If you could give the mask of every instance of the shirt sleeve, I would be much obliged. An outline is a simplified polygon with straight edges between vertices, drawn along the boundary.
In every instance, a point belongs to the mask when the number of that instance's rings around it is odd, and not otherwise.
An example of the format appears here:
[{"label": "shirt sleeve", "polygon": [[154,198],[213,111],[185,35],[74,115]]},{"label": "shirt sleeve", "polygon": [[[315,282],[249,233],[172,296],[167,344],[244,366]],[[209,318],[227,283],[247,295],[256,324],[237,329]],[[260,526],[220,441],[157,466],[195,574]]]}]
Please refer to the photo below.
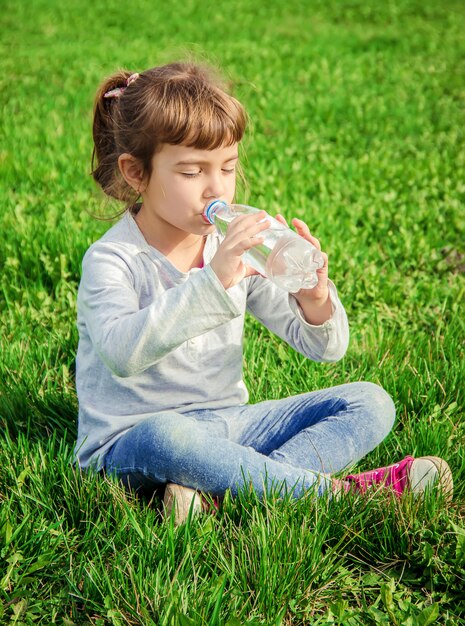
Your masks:
[{"label": "shirt sleeve", "polygon": [[127,377],[144,371],[186,341],[235,318],[242,314],[234,300],[230,298],[210,266],[193,273],[183,282],[160,292],[147,306],[141,308],[139,294],[136,287],[138,280],[136,262],[122,251],[116,251],[103,244],[94,244],[85,255],[82,267],[82,277],[78,294],[78,321],[83,324],[98,355],[110,370],[118,376]]},{"label": "shirt sleeve", "polygon": [[251,280],[247,304],[248,310],[265,326],[285,341],[301,354],[315,361],[324,362],[336,361],[342,358],[347,350],[349,338],[349,327],[346,313],[337,293],[335,285],[329,280],[329,292],[333,310],[331,318],[320,325],[309,324],[305,319],[301,308],[294,296],[286,293],[277,287],[270,281],[261,277],[253,277]]}]

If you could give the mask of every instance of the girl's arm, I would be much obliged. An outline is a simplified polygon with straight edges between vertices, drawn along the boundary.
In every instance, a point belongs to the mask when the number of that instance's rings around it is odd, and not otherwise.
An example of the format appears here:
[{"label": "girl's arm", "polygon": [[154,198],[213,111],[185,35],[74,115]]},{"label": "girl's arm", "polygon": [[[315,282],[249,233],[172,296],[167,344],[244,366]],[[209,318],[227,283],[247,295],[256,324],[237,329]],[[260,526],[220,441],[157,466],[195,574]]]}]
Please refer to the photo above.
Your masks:
[{"label": "girl's arm", "polygon": [[95,243],[84,257],[83,272],[78,297],[78,308],[79,318],[96,352],[109,369],[118,376],[125,377],[140,373],[186,342],[244,314],[245,302],[240,308],[228,290],[241,281],[244,277],[256,272],[242,262],[242,253],[262,240],[257,235],[268,226],[259,222],[266,213],[262,212],[253,216],[240,216],[231,224],[227,234],[210,263],[201,271],[192,273],[186,281],[165,289],[160,285],[149,304],[141,307],[140,294],[144,289],[137,286],[145,281],[152,268],[141,269],[137,252],[131,254],[125,246],[111,241]]},{"label": "girl's arm", "polygon": [[202,270],[192,273],[186,281],[165,290],[161,287],[150,303],[141,309],[140,298],[141,288],[136,285],[144,281],[145,277],[137,259],[123,248],[111,243],[96,243],[84,257],[82,277],[78,295],[78,320],[80,331],[89,334],[92,345],[102,360],[112,372],[121,377],[126,377],[142,372],[185,342],[235,318],[240,316],[243,312],[228,294],[209,265]]},{"label": "girl's arm", "polygon": [[[248,308],[262,323],[302,354],[316,361],[336,361],[343,357],[348,347],[349,331],[347,317],[334,285],[328,278],[328,257],[323,251],[324,265],[317,271],[318,283],[313,289],[303,289],[295,294],[286,295],[269,281],[264,281],[248,297]],[[294,219],[292,223],[298,234],[321,250],[320,241],[311,235],[307,225],[302,220]],[[286,225],[285,219],[278,215],[275,219]]]},{"label": "girl's arm", "polygon": [[308,323],[300,306],[294,295],[286,293],[267,280],[254,277],[250,284],[247,306],[248,310],[266,327],[280,337],[301,354],[315,361],[324,362],[330,362],[337,361],[343,357],[347,349],[349,340],[349,329],[347,317],[343,306],[339,299],[336,288],[332,282],[328,280],[329,299],[332,311],[330,318],[318,325]]}]

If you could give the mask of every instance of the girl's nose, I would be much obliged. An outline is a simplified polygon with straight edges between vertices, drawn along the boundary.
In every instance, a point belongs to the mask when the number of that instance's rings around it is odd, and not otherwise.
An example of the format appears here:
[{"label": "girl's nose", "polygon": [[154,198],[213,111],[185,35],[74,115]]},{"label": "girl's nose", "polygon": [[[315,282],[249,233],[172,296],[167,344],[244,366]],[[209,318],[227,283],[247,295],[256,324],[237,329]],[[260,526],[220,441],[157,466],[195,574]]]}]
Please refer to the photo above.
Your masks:
[{"label": "girl's nose", "polygon": [[221,174],[213,174],[209,176],[207,185],[204,194],[207,198],[211,197],[220,198],[224,194],[225,188],[224,181],[222,178]]}]

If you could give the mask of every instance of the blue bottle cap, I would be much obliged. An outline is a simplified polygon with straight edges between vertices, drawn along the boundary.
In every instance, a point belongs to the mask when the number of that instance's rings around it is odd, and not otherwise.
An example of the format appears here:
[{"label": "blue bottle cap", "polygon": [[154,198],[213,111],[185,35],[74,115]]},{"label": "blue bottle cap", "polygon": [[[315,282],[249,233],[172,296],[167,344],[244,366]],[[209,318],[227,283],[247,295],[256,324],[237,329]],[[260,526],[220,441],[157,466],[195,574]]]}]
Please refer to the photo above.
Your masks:
[{"label": "blue bottle cap", "polygon": [[219,200],[212,200],[208,205],[204,211],[204,215],[207,220],[212,224],[214,224],[214,216],[217,210],[222,206],[226,206],[227,204],[226,202]]}]

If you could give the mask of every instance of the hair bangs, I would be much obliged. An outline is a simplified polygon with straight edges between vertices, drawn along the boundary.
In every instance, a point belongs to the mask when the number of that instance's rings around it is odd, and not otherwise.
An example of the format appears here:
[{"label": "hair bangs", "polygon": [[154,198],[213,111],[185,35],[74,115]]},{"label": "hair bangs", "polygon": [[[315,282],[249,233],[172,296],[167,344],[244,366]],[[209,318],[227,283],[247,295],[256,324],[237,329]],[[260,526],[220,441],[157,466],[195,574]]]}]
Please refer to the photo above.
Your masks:
[{"label": "hair bangs", "polygon": [[216,92],[206,95],[202,94],[197,97],[185,97],[172,98],[169,106],[164,107],[165,118],[163,142],[175,145],[183,145],[203,150],[212,150],[224,146],[232,145],[242,140],[246,126],[246,117],[244,109],[237,100],[225,94]]}]

